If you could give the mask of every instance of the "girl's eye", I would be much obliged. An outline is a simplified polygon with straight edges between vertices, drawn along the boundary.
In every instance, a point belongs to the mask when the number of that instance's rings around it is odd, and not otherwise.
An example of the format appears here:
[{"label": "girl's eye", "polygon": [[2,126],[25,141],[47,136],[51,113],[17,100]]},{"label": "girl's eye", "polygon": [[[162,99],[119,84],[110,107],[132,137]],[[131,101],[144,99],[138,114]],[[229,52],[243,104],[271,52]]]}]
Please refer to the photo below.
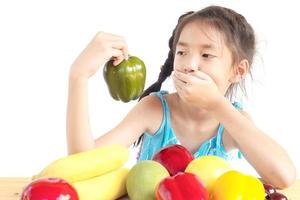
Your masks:
[{"label": "girl's eye", "polygon": [[203,56],[201,57],[208,58],[212,58],[216,56],[209,54],[205,53],[201,55]]},{"label": "girl's eye", "polygon": [[181,56],[185,54],[184,53],[183,51],[177,51],[177,53],[176,54]]}]

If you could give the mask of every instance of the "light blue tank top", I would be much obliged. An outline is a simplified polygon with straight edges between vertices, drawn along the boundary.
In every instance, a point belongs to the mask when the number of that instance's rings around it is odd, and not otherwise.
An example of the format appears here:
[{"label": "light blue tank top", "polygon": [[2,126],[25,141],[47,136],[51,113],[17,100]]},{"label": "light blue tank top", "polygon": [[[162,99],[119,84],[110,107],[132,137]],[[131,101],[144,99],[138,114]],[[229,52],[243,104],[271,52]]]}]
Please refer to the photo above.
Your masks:
[{"label": "light blue tank top", "polygon": [[[167,102],[163,96],[169,93],[166,91],[161,91],[152,93],[151,94],[159,97],[163,107],[163,119],[160,128],[152,135],[147,132],[144,132],[143,140],[142,142],[140,151],[138,155],[138,161],[147,160],[151,160],[154,154],[160,150],[160,149],[169,145],[176,144],[180,144],[171,126],[170,115],[170,111]],[[239,150],[235,151],[227,152],[226,151],[223,144],[222,137],[224,130],[224,126],[220,123],[217,133],[211,138],[203,143],[193,155],[195,159],[201,156],[208,155],[213,155],[221,157],[226,160],[230,160],[240,158],[242,158],[241,152]],[[238,109],[242,109],[240,103],[234,101],[233,106]]]}]

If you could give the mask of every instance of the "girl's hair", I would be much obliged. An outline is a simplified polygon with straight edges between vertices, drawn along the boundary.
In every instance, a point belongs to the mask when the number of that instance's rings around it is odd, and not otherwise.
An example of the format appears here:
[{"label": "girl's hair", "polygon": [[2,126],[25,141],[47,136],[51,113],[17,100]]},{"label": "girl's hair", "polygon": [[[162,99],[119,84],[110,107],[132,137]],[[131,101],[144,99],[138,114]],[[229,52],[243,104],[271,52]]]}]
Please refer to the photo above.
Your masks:
[{"label": "girl's hair", "polygon": [[[176,48],[177,43],[179,39],[181,32],[186,24],[196,21],[200,21],[205,24],[213,28],[221,33],[223,37],[225,43],[230,50],[231,50],[233,62],[232,64],[238,64],[241,60],[246,59],[248,60],[250,66],[249,73],[252,78],[251,66],[255,52],[255,37],[254,32],[250,24],[246,20],[243,16],[230,9],[224,7],[216,6],[209,6],[197,12],[190,11],[186,13],[179,17],[178,22],[169,41],[169,49],[168,57],[162,67],[157,81],[144,91],[139,100],[153,92],[160,91],[162,84],[171,74],[173,70],[173,66],[174,56]],[[231,100],[236,94],[238,86],[242,91],[247,98],[247,95],[245,85],[245,79],[240,82],[231,84],[227,91],[225,95]],[[143,135],[141,135],[134,145],[137,145],[141,142]]]}]

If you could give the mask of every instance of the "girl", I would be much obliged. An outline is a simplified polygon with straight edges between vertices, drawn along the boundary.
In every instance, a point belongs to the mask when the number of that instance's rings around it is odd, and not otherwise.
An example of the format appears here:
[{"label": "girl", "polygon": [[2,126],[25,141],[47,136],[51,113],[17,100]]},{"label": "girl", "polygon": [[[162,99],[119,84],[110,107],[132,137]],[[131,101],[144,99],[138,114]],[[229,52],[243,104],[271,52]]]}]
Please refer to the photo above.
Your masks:
[{"label": "girl", "polygon": [[[263,180],[279,188],[285,188],[291,185],[295,180],[296,174],[294,165],[283,148],[269,137],[253,123],[249,115],[241,109],[241,104],[229,102],[238,84],[243,88],[244,79],[247,73],[251,73],[251,66],[255,50],[255,39],[253,30],[244,17],[231,9],[215,6],[211,6],[196,12],[189,12],[180,17],[177,25],[169,42],[170,51],[167,59],[162,67],[157,82],[145,91],[140,100],[121,122],[113,129],[99,138],[93,139],[89,123],[87,91],[88,79],[106,62],[110,59],[114,59],[114,65],[118,65],[122,60],[128,58],[128,49],[124,37],[102,32],[96,35],[71,66],[69,82],[69,94],[67,116],[67,137],[69,154],[75,153],[110,144],[119,144],[129,147],[136,141],[138,145],[142,140],[139,160],[151,159],[153,155],[162,147],[172,144],[181,144],[198,157],[204,155],[216,155],[227,159],[233,159],[238,156],[234,150],[239,150],[247,160],[256,170]],[[177,92],[169,94],[165,91],[160,91],[161,86],[165,79],[171,75]]]}]

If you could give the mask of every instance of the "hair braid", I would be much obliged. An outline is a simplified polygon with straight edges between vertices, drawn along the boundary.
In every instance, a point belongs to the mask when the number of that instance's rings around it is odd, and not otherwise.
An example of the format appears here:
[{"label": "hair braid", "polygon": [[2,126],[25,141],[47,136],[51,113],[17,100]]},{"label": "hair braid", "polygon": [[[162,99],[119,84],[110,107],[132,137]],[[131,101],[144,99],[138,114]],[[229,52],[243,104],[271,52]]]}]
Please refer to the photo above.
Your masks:
[{"label": "hair braid", "polygon": [[[174,37],[177,29],[177,26],[176,26],[172,33],[172,35],[169,40],[169,51],[167,59],[166,59],[164,64],[162,65],[160,73],[158,77],[158,80],[143,92],[144,93],[140,96],[139,101],[146,96],[153,92],[160,91],[162,84],[166,79],[166,78],[170,76],[173,70],[174,53],[173,48]],[[186,16],[191,14],[195,12],[191,11],[180,16],[178,20],[178,23]]]},{"label": "hair braid", "polygon": [[[140,97],[138,101],[147,96],[153,92],[155,92],[160,91],[162,84],[166,79],[166,78],[170,76],[173,70],[174,55],[173,44],[175,35],[177,28],[178,25],[177,24],[174,30],[173,29],[172,35],[169,40],[169,51],[168,56],[161,68],[161,70],[159,74],[158,79],[156,82],[146,89]],[[178,24],[184,17],[193,13],[195,12],[191,11],[180,16],[178,20]],[[143,135],[138,138],[138,139],[134,144],[134,146],[137,146],[141,142]]]}]

